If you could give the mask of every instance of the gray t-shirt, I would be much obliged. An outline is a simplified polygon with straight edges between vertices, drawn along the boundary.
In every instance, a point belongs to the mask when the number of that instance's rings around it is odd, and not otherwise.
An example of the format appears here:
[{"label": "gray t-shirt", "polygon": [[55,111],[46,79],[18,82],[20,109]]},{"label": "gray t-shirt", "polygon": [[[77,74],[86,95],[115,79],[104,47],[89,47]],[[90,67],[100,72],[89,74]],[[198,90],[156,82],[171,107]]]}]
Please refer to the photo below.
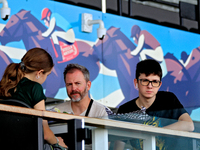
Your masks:
[{"label": "gray t-shirt", "polygon": [[[109,108],[101,104],[94,100],[92,104],[91,108],[89,112],[88,117],[101,118],[108,118],[108,113],[106,112],[111,111]],[[74,114],[74,113],[71,106],[71,101],[67,101],[67,102],[62,103],[55,106],[53,109],[55,111],[63,113]],[[80,114],[80,116],[85,116],[87,109],[85,111]]]}]

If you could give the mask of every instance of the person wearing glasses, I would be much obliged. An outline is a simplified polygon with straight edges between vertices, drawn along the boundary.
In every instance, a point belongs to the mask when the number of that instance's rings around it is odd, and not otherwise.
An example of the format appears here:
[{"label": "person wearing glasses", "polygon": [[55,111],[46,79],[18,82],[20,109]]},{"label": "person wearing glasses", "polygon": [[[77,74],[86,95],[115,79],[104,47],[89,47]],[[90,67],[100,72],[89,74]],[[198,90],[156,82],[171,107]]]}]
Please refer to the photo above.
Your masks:
[{"label": "person wearing glasses", "polygon": [[[194,125],[192,120],[187,112],[176,96],[172,92],[160,91],[159,90],[162,84],[162,70],[160,64],[156,61],[152,59],[146,59],[139,62],[136,67],[136,77],[134,80],[135,88],[138,89],[139,96],[136,98],[120,106],[117,113],[120,114],[128,113],[143,109],[148,115],[152,117],[152,119],[144,123],[146,124],[170,129],[186,131],[194,131]],[[182,150],[187,150],[191,148],[187,141],[183,140],[184,139],[171,138],[156,136],[156,145],[158,149],[173,150],[181,149]],[[132,147],[136,149],[142,149],[142,145],[139,139],[131,139],[130,142]],[[115,142],[118,144],[125,145],[126,141]]]},{"label": "person wearing glasses", "polygon": [[147,109],[146,110],[146,113],[150,116],[161,118],[166,118],[169,120],[177,120],[172,123],[168,124],[168,123],[163,124],[163,128],[186,131],[193,131],[194,129],[194,125],[192,120],[187,112],[176,96],[172,92],[160,91],[159,90],[162,84],[161,77],[162,79],[162,70],[159,63],[156,61],[152,59],[147,59],[142,61],[141,61],[137,64],[136,71],[136,77],[134,80],[135,87],[138,89],[139,96],[136,98],[120,106],[117,113],[127,113],[139,110],[143,108]]}]

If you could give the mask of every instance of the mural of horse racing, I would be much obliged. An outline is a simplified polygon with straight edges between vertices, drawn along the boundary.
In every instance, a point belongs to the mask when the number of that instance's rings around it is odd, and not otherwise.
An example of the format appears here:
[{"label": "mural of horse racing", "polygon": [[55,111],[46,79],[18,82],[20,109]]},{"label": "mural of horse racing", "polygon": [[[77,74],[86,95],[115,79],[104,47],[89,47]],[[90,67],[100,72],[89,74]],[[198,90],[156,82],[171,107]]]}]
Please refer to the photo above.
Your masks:
[{"label": "mural of horse racing", "polygon": [[[10,42],[14,41],[18,41],[22,40],[25,46],[26,50],[28,50],[35,47],[39,47],[44,49],[48,51],[51,55],[53,58],[55,66],[54,67],[53,73],[48,77],[46,82],[43,85],[46,90],[46,93],[45,93],[47,97],[54,97],[60,87],[64,87],[63,76],[62,78],[62,73],[65,67],[68,63],[79,63],[87,67],[91,73],[91,80],[95,79],[98,74],[99,70],[99,65],[96,58],[90,56],[90,49],[91,47],[86,43],[79,41],[72,43],[66,42],[61,44],[65,45],[65,56],[62,57],[61,53],[60,47],[54,45],[51,39],[51,38],[41,35],[46,32],[47,28],[36,18],[28,11],[24,10],[20,10],[17,14],[11,16],[10,20],[8,22],[0,34],[0,40],[2,45],[5,45]],[[73,55],[73,59],[66,60],[71,56],[69,55],[71,55]],[[74,55],[71,53],[79,53],[78,55]],[[63,61],[60,59],[64,57]],[[90,63],[93,62],[95,63]]]},{"label": "mural of horse racing", "polygon": [[[165,72],[162,81],[163,83],[160,89],[161,90],[171,91],[176,94],[181,102],[190,114],[195,109],[200,107],[199,93],[196,89],[200,89],[200,47],[194,47],[190,49],[190,53],[189,55],[183,50],[181,50],[182,57],[180,61],[172,52],[167,52],[159,38],[148,30],[145,30],[143,26],[139,24],[132,24],[128,35],[124,32],[122,27],[110,25],[107,28],[107,32],[103,40],[98,39],[94,42],[90,42],[84,39],[80,40],[76,39],[77,31],[74,30],[70,22],[65,21],[65,28],[57,22],[61,19],[54,17],[50,9],[46,7],[39,11],[42,12],[41,18],[35,17],[29,10],[22,9],[13,14],[0,32],[0,42],[2,46],[6,46],[11,43],[16,42],[22,42],[26,51],[34,47],[39,47],[44,49],[50,53],[53,58],[55,66],[52,72],[43,85],[46,97],[55,97],[59,90],[61,88],[65,87],[62,73],[67,64],[72,63],[77,63],[86,67],[90,72],[90,78],[93,82],[98,76],[102,66],[106,67],[107,69],[115,71],[117,80],[124,97],[116,106],[117,107],[126,102],[136,97],[138,93],[137,89],[134,87],[135,69],[137,63],[141,60],[148,58],[158,60]],[[0,61],[1,67],[0,72],[0,76],[2,76],[4,70],[7,65],[13,61],[6,53],[0,49]]]},{"label": "mural of horse racing", "polygon": [[[47,32],[45,27],[28,11],[24,10],[20,10],[17,14],[13,15],[0,34],[0,40],[2,45],[5,45],[10,42],[22,40],[27,50],[28,50],[34,47],[40,47],[46,50],[51,54],[54,59],[55,66],[53,72],[47,79],[47,80],[43,86],[47,89],[45,94],[49,97],[54,97],[59,88],[65,86],[62,83],[62,72],[68,63],[79,63],[87,67],[91,73],[90,81],[93,81],[97,76],[99,72],[99,60],[108,68],[112,70],[116,70],[120,85],[124,95],[126,99],[123,102],[127,101],[134,97],[137,92],[134,87],[133,82],[128,82],[133,80],[135,74],[133,64],[135,64],[139,61],[138,57],[133,56],[130,54],[131,50],[135,48],[135,46],[118,28],[112,27],[108,30],[102,45],[102,40],[99,40],[92,48],[89,44],[80,41],[76,41],[71,44],[67,41],[65,45],[74,45],[75,43],[79,54],[72,59],[61,61],[61,58],[57,56],[61,48],[55,48],[55,46],[49,37],[43,36],[42,37],[42,33]],[[106,51],[101,52],[104,48]],[[110,46],[115,45],[115,48]],[[72,49],[67,50],[70,52]]]}]

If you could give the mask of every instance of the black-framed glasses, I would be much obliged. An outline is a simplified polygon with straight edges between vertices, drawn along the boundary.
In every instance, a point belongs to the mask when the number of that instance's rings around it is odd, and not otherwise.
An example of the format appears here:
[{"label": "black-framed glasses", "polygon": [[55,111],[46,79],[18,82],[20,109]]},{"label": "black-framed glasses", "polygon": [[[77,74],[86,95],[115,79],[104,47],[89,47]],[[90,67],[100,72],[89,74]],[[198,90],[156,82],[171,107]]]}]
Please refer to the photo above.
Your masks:
[{"label": "black-framed glasses", "polygon": [[156,80],[150,81],[146,79],[137,79],[140,81],[141,85],[146,86],[150,85],[149,84],[150,82],[152,86],[155,87],[159,87],[161,82],[162,81],[158,81]]}]

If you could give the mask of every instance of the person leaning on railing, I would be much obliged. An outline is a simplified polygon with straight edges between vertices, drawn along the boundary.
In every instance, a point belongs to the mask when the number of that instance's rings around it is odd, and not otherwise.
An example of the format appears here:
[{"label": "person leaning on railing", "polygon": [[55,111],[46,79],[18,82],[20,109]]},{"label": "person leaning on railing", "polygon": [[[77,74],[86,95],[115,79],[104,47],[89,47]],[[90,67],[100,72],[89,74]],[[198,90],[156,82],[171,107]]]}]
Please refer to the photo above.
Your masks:
[{"label": "person leaning on railing", "polygon": [[[41,85],[45,81],[47,77],[51,72],[54,65],[53,62],[52,57],[44,50],[40,48],[34,48],[30,50],[29,50],[22,58],[20,63],[12,63],[8,65],[6,69],[0,82],[0,97],[3,98],[3,97],[8,98],[17,99],[24,102],[30,106],[31,107],[38,110],[45,110],[45,103],[46,97],[43,92],[43,89]],[[49,127],[47,120],[43,120],[44,139],[46,140],[45,149],[54,149],[58,150],[59,149],[64,150],[68,149],[61,137],[56,137]]]},{"label": "person leaning on railing", "polygon": [[[194,124],[192,120],[187,112],[176,96],[172,92],[158,91],[162,84],[161,77],[162,79],[162,70],[159,63],[152,59],[147,59],[142,61],[137,64],[136,71],[136,77],[134,80],[135,87],[138,89],[139,97],[136,98],[120,106],[117,113],[123,114],[124,113],[128,113],[140,110],[145,108],[146,114],[153,117],[152,121],[147,122],[146,124],[157,126],[160,126],[164,128],[177,130],[188,131],[194,131]],[[178,139],[166,138],[161,137],[161,140],[160,140],[157,140],[157,146],[161,146],[160,149],[165,149],[167,150],[178,149],[174,146],[177,145],[179,149]],[[138,141],[132,140],[132,145],[140,145]],[[182,145],[188,142],[179,141],[183,144]],[[158,145],[159,141],[162,142]],[[185,145],[185,149],[189,149],[186,147]]]},{"label": "person leaning on railing", "polygon": [[139,97],[136,98],[120,106],[118,110],[118,113],[128,113],[134,111],[141,110],[144,106],[146,109],[146,113],[151,116],[154,116],[162,118],[173,119],[178,120],[178,122],[165,126],[164,128],[179,130],[186,131],[193,131],[194,129],[194,125],[192,120],[187,112],[184,108],[183,106],[178,99],[172,92],[158,91],[162,84],[161,77],[162,79],[162,70],[159,63],[156,61],[152,59],[147,59],[142,61],[137,64],[136,73],[136,77],[134,80],[135,87],[138,89]]}]

